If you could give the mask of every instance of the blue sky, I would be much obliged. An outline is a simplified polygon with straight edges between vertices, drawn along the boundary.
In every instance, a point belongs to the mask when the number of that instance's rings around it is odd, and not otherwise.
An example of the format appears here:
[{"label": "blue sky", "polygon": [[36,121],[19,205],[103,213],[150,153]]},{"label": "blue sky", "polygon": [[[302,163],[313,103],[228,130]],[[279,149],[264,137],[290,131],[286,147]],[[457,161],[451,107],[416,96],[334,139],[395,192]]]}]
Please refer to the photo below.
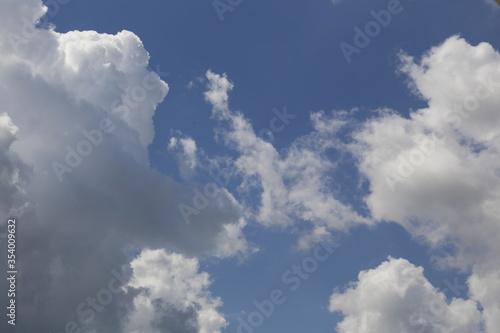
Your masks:
[{"label": "blue sky", "polygon": [[[494,260],[500,223],[496,215],[498,168],[498,137],[492,128],[497,122],[498,91],[473,110],[486,122],[460,126],[454,130],[436,119],[464,96],[477,93],[477,85],[500,68],[499,7],[489,0],[400,0],[398,13],[348,62],[339,46],[344,42],[355,46],[356,29],[374,20],[372,12],[386,11],[395,0],[291,1],[244,0],[219,16],[212,0],[125,1],[70,0],[47,14],[54,26],[14,48],[1,66],[4,125],[4,171],[22,170],[19,183],[4,180],[5,194],[0,217],[15,216],[25,223],[26,236],[20,235],[19,259],[27,268],[19,283],[19,298],[32,305],[18,308],[18,327],[6,326],[9,332],[33,332],[30,322],[43,315],[42,329],[62,332],[71,320],[80,324],[81,332],[285,332],[292,333],[315,332],[497,332],[498,301],[486,297],[498,292],[499,274]],[[106,115],[117,129],[104,135],[91,153],[57,181],[49,166],[68,157],[64,146],[78,147],[82,129],[91,129]],[[432,156],[414,173],[416,177],[389,192],[386,182],[389,163],[405,151],[413,153],[422,137],[434,140]],[[122,269],[130,278],[113,302],[88,323],[74,315],[74,307],[106,286],[112,269]],[[192,224],[181,219],[179,204],[192,202],[195,191],[214,182],[207,171],[219,172],[223,161],[233,167],[228,184],[197,214]],[[125,98],[149,71],[156,71],[155,87],[123,118],[108,106],[111,100]],[[293,292],[282,276],[311,256],[324,243],[336,247]],[[282,289],[286,298],[268,318],[248,331],[239,324],[257,309],[253,302],[268,301],[273,290]],[[24,0],[25,8],[4,0],[0,1],[15,19],[1,28],[5,36],[20,30],[16,22],[42,8],[37,0]],[[292,115],[268,143],[255,136],[284,112]],[[437,315],[426,310],[433,299],[446,309]],[[415,309],[424,309],[424,324],[411,323]],[[36,240],[35,231],[52,239],[23,245],[24,239]],[[473,145],[484,145],[485,156],[471,154]],[[48,270],[32,264],[46,254]],[[283,176],[283,188],[274,188],[274,175]],[[185,281],[172,286],[160,277]],[[70,34],[74,31],[95,31],[97,35]],[[23,89],[34,98],[21,102]],[[400,299],[391,292],[410,289]],[[122,58],[141,61],[128,67]],[[251,125],[253,130],[235,126],[236,122]],[[235,227],[235,234],[224,234],[227,226]],[[138,36],[118,35],[124,29]],[[38,283],[29,282],[41,273]],[[32,119],[40,119],[37,130]],[[450,283],[463,289],[451,290]]]}]

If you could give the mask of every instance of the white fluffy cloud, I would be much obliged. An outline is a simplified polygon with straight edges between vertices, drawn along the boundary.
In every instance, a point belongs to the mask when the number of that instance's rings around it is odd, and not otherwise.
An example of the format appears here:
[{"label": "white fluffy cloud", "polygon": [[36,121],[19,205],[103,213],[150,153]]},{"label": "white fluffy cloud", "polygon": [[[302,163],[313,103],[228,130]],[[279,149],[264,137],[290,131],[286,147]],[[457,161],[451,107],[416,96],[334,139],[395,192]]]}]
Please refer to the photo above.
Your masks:
[{"label": "white fluffy cloud", "polygon": [[500,294],[497,287],[500,228],[499,210],[500,188],[500,111],[500,55],[487,42],[474,46],[455,36],[448,39],[443,44],[433,48],[418,62],[408,55],[402,55],[403,65],[401,70],[409,76],[411,88],[429,103],[427,108],[413,111],[406,117],[392,111],[381,111],[381,115],[366,122],[362,130],[354,135],[356,142],[350,148],[359,159],[359,167],[370,183],[370,194],[365,199],[375,219],[397,222],[434,249],[454,248],[444,256],[436,257],[442,267],[458,267],[473,273],[470,279],[471,296],[482,303],[488,332],[500,331],[496,318],[500,317],[499,304]]},{"label": "white fluffy cloud", "polygon": [[198,259],[190,259],[174,253],[170,254],[163,250],[144,250],[131,264],[133,275],[127,287],[140,290],[139,294],[134,298],[134,312],[129,316],[129,320],[124,331],[132,333],[179,332],[219,333],[227,324],[223,316],[217,312],[217,307],[222,305],[220,299],[212,297],[208,289],[210,285],[209,275],[204,272],[199,273]]},{"label": "white fluffy cloud", "polygon": [[[19,283],[25,286],[18,296],[19,304],[18,312],[30,320],[19,320],[20,331],[63,331],[68,321],[84,325],[76,313],[77,306],[106,285],[112,276],[110,271],[128,267],[131,252],[144,248],[166,248],[190,255],[203,254],[225,257],[246,251],[247,246],[241,230],[245,226],[240,207],[224,190],[186,224],[179,210],[180,203],[192,203],[199,185],[183,185],[150,168],[147,148],[154,136],[153,117],[157,106],[167,94],[168,86],[157,74],[147,70],[149,56],[138,36],[126,30],[113,35],[89,31],[73,31],[61,34],[50,27],[46,29],[36,28],[35,24],[46,11],[39,0],[4,0],[0,14],[0,128],[0,224],[5,225],[7,216],[17,216],[23,241],[18,244],[24,267]],[[133,300],[122,294],[120,300],[107,305],[105,312],[97,315],[92,327],[102,332],[121,332],[121,324],[126,314],[123,308]]]},{"label": "white fluffy cloud", "polygon": [[[331,119],[322,112],[311,114],[313,132],[295,140],[286,151],[280,152],[271,144],[256,134],[250,122],[242,113],[229,110],[229,91],[233,90],[233,85],[225,75],[219,75],[209,71],[206,75],[208,82],[205,98],[213,107],[213,117],[222,123],[218,131],[226,145],[238,154],[234,162],[237,172],[233,179],[241,179],[239,190],[244,193],[255,191],[259,194],[261,202],[256,206],[242,198],[242,204],[248,211],[252,211],[255,219],[264,225],[269,226],[289,227],[297,225],[301,221],[308,221],[312,227],[310,234],[304,236],[298,244],[302,247],[307,247],[317,241],[328,237],[333,230],[347,230],[353,225],[361,223],[371,224],[370,220],[358,214],[346,203],[341,202],[331,189],[335,181],[333,175],[337,165],[327,157],[327,151],[337,148],[335,136],[345,122],[340,119]],[[284,109],[276,119],[281,118],[280,126],[287,126],[295,117]]]},{"label": "white fluffy cloud", "polygon": [[500,158],[498,154],[500,115],[497,108],[500,101],[500,55],[486,42],[475,47],[456,37],[452,37],[443,44],[431,50],[422,60],[420,64],[415,64],[412,58],[405,57],[406,65],[402,68],[411,77],[413,89],[428,101],[430,107],[412,112],[409,119],[392,111],[365,123],[364,129],[355,135],[357,143],[352,149],[360,159],[360,169],[370,180],[371,192],[366,201],[376,219],[396,221],[434,245],[439,245],[448,238],[471,246],[483,244],[496,249],[496,241],[487,235],[498,235],[500,228],[498,212]]},{"label": "white fluffy cloud", "polygon": [[435,289],[428,281],[423,274],[423,268],[414,266],[406,260],[390,258],[377,268],[360,272],[357,281],[353,283],[343,292],[334,292],[330,299],[329,311],[339,311],[346,317],[337,325],[337,333],[368,333],[375,332],[398,333],[466,333],[479,332],[481,316],[476,303],[470,300],[456,299],[447,302],[443,293]]}]

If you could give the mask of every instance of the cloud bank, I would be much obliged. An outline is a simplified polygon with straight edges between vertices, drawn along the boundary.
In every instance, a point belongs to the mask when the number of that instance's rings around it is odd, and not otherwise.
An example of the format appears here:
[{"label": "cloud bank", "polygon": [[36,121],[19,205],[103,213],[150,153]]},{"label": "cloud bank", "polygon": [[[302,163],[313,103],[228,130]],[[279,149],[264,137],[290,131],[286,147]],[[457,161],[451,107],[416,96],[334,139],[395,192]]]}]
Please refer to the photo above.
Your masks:
[{"label": "cloud bank", "polygon": [[[18,252],[23,266],[19,278],[20,289],[18,313],[31,320],[18,320],[18,329],[25,332],[40,331],[60,332],[77,328],[106,332],[122,332],[129,315],[135,318],[134,306],[140,298],[110,282],[118,273],[120,285],[124,285],[136,270],[130,266],[134,254],[146,248],[181,252],[186,263],[193,264],[187,257],[197,255],[227,257],[247,252],[247,245],[242,233],[245,222],[241,216],[241,207],[224,191],[187,225],[178,210],[179,203],[192,201],[197,184],[183,185],[150,168],[147,148],[154,137],[153,114],[168,92],[168,85],[155,73],[147,69],[149,56],[140,39],[131,31],[121,31],[115,35],[103,34],[93,31],[73,31],[59,34],[51,25],[37,26],[47,9],[39,0],[5,1],[0,17],[0,155],[0,223],[3,227],[8,217],[17,216],[19,237]],[[204,296],[201,308],[183,307],[177,303],[153,302],[159,311],[181,313],[188,322],[192,321],[209,331],[225,324],[216,310],[217,300]],[[82,312],[89,311],[87,301],[92,295],[106,304],[102,310],[82,317]],[[146,283],[149,272],[143,272],[131,284],[156,290]],[[169,270],[168,254],[165,260],[158,260],[159,269]],[[162,317],[151,317],[150,325],[163,325]],[[98,292],[109,285],[116,293]],[[193,327],[184,326],[179,332],[191,332]],[[146,253],[133,263],[149,259]],[[109,294],[114,301],[107,303]]]},{"label": "cloud bank", "polygon": [[[408,76],[410,88],[419,96],[428,102],[428,107],[413,111],[406,117],[391,110],[381,110],[379,115],[364,123],[361,130],[353,133],[354,142],[348,144],[350,150],[358,158],[360,170],[370,183],[370,192],[365,200],[375,220],[397,222],[416,238],[427,244],[433,251],[436,264],[442,268],[457,268],[470,273],[469,284],[471,300],[478,301],[484,309],[483,318],[487,333],[500,330],[499,322],[500,296],[497,286],[499,273],[498,265],[500,228],[498,205],[500,192],[500,130],[500,114],[497,109],[500,104],[500,54],[485,42],[474,47],[455,35],[425,54],[419,61],[405,54],[401,55],[402,65],[400,70]],[[341,326],[345,331],[360,314],[368,315],[369,309],[360,308],[351,316],[350,311]],[[479,331],[471,328],[452,329],[437,323],[426,331],[432,332]],[[383,313],[393,317],[394,322],[404,322],[406,314]],[[400,332],[395,325],[387,332]],[[331,308],[344,311],[341,306],[336,305]],[[383,265],[376,270],[382,272],[387,265]]]},{"label": "cloud bank", "polygon": [[[428,107],[411,111],[408,117],[390,109],[380,109],[375,116],[350,128],[346,125],[354,119],[349,112],[313,112],[310,118],[313,129],[311,133],[297,139],[286,149],[279,151],[269,142],[256,135],[250,121],[240,111],[232,111],[229,106],[229,94],[234,84],[224,75],[207,72],[207,91],[204,98],[213,106],[212,116],[220,123],[216,133],[223,143],[237,154],[234,160],[240,193],[258,193],[259,201],[257,205],[245,201],[245,196],[235,196],[256,221],[266,226],[276,226],[286,229],[308,224],[311,228],[299,241],[299,245],[305,248],[339,230],[345,231],[354,226],[389,221],[400,224],[413,236],[430,247],[435,264],[442,269],[456,268],[469,273],[469,300],[443,301],[447,312],[423,328],[408,322],[411,308],[443,297],[427,283],[423,287],[430,296],[419,299],[402,298],[389,306],[396,308],[405,303],[408,311],[385,313],[385,307],[376,318],[391,317],[383,331],[398,332],[405,327],[410,333],[422,329],[432,332],[454,332],[452,322],[457,325],[455,331],[480,331],[484,325],[486,332],[498,332],[499,296],[497,288],[500,227],[498,204],[499,200],[500,160],[499,155],[500,55],[487,42],[474,46],[454,35],[440,45],[431,49],[419,60],[401,52],[399,72],[407,76],[410,90],[428,103]],[[348,152],[356,158],[360,175],[369,183],[369,193],[364,199],[371,216],[362,216],[340,199],[339,193],[332,191],[336,164],[326,155],[329,150]],[[342,326],[345,332],[357,331],[349,323],[357,323],[372,310],[361,308],[353,312],[338,305],[331,308],[348,314]],[[401,283],[413,284],[416,276],[401,276]],[[350,140],[341,139],[346,126],[350,132]],[[379,319],[367,320],[366,330]],[[424,284],[422,275],[417,284]],[[455,321],[463,317],[466,321]]]}]

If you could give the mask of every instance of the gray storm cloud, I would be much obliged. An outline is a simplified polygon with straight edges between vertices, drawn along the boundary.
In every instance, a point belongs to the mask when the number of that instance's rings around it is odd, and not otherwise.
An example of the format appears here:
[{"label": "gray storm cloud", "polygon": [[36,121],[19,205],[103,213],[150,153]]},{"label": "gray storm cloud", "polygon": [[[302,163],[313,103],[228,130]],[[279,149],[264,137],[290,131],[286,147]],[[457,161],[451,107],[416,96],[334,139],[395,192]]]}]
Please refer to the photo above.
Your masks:
[{"label": "gray storm cloud", "polygon": [[[180,203],[193,201],[198,185],[183,185],[150,168],[147,147],[154,137],[153,116],[157,106],[167,96],[168,86],[157,74],[147,69],[149,56],[138,37],[127,30],[114,35],[102,34],[93,31],[74,31],[62,34],[50,27],[43,29],[34,26],[46,10],[38,0],[13,1],[2,0],[0,19],[0,169],[0,225],[4,227],[8,216],[18,217],[19,286],[19,315],[28,320],[19,319],[17,328],[25,332],[44,331],[62,332],[71,320],[80,327],[92,328],[100,332],[121,332],[133,307],[134,292],[117,291],[112,301],[88,323],[77,314],[78,306],[107,286],[114,272],[123,275],[122,285],[133,275],[130,265],[135,252],[148,248],[179,252],[187,256],[202,254],[228,257],[245,251],[247,246],[240,230],[245,224],[241,217],[240,208],[226,192],[222,192],[186,224],[178,209]],[[164,318],[161,312],[176,313],[168,304],[157,307],[157,318]],[[199,313],[188,308],[185,316],[188,321]]]}]

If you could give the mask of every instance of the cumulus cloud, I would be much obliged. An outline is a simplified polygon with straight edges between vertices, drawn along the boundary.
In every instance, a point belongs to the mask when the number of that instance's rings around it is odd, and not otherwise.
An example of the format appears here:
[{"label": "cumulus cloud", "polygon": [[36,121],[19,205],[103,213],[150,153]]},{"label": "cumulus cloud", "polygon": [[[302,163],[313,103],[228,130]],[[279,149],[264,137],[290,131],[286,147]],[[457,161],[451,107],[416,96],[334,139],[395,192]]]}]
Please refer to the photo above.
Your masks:
[{"label": "cumulus cloud", "polygon": [[[31,320],[20,320],[17,327],[22,331],[63,331],[68,323],[103,332],[121,332],[123,320],[134,299],[132,295],[120,291],[102,313],[97,313],[92,323],[86,323],[77,313],[78,306],[107,285],[115,271],[123,275],[122,283],[126,282],[132,253],[144,248],[167,248],[189,256],[201,254],[228,257],[248,250],[242,231],[245,225],[239,205],[223,190],[186,224],[179,209],[181,203],[192,204],[200,184],[181,184],[150,168],[147,148],[154,136],[152,118],[158,105],[168,93],[168,86],[157,74],[148,70],[149,56],[138,36],[126,30],[113,35],[89,31],[74,31],[59,34],[51,25],[41,29],[34,25],[47,10],[38,0],[7,1],[0,15],[0,99],[2,103],[0,113],[0,213],[2,226],[6,223],[6,218],[15,215],[18,219],[18,233],[23,236],[18,249],[24,268],[19,283],[25,286],[20,292],[18,313]],[[157,304],[166,310],[169,305]]]},{"label": "cumulus cloud", "polygon": [[210,285],[209,275],[204,272],[199,273],[199,264],[197,258],[190,259],[175,253],[168,253],[164,250],[144,250],[136,259],[131,262],[132,271],[132,278],[126,288],[136,289],[140,291],[134,298],[134,309],[125,327],[125,332],[146,332],[150,333],[159,332],[181,332],[220,333],[222,328],[227,326],[227,322],[217,310],[222,304],[219,298],[212,297],[208,289]]},{"label": "cumulus cloud", "polygon": [[[498,108],[500,104],[500,54],[485,42],[475,46],[454,35],[439,46],[433,48],[418,61],[412,57],[402,54],[402,72],[408,75],[411,89],[429,103],[428,107],[414,111],[407,117],[390,110],[381,110],[380,115],[366,122],[361,130],[354,134],[355,143],[350,146],[351,151],[358,157],[360,170],[370,182],[370,193],[365,199],[375,220],[393,221],[403,225],[412,235],[445,254],[435,257],[441,267],[457,267],[473,273],[470,280],[471,296],[482,304],[489,333],[500,330],[497,319],[500,315],[498,300],[500,296],[495,285],[498,269],[500,226],[498,202],[500,197],[500,114]],[[487,283],[480,286],[479,280]]]},{"label": "cumulus cloud", "polygon": [[474,301],[455,298],[449,302],[445,299],[445,295],[434,288],[424,276],[422,267],[417,267],[403,259],[389,258],[377,268],[360,272],[357,281],[350,284],[348,288],[342,292],[337,291],[330,297],[329,311],[339,311],[344,315],[344,319],[337,325],[337,333],[363,333],[376,332],[399,333],[420,333],[425,332],[432,333],[464,333],[479,332],[481,316]]}]

